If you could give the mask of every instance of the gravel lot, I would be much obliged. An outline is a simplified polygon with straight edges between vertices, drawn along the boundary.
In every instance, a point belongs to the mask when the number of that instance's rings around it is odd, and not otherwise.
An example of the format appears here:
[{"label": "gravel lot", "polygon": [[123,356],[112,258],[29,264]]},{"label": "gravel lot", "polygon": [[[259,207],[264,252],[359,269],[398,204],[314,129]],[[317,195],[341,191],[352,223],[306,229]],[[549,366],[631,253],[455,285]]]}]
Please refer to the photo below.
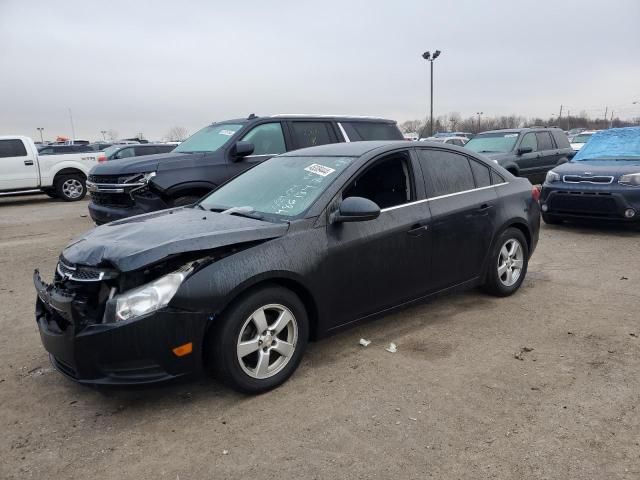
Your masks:
[{"label": "gravel lot", "polygon": [[[207,478],[369,478],[640,479],[640,233],[628,229],[544,226],[523,288],[513,298],[495,299],[476,291],[447,297],[391,315],[311,345],[298,372],[282,388],[258,397],[243,397],[208,379],[155,388],[96,390],[74,384],[52,370],[40,342],[33,314],[35,295],[31,279],[33,268],[40,267],[50,279],[59,252],[72,237],[92,227],[85,201],[69,204],[34,195],[0,199],[0,478],[200,479]],[[384,350],[390,341],[399,345],[396,354]],[[368,348],[357,345],[360,337],[373,340]]]}]

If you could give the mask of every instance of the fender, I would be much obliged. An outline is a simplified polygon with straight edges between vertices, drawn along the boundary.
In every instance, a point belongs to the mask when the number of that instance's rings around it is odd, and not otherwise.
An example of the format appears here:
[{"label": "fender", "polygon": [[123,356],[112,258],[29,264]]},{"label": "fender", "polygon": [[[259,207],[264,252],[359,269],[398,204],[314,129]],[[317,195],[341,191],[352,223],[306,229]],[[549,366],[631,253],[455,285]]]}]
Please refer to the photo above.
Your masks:
[{"label": "fender", "polygon": [[218,186],[208,181],[193,181],[185,182],[170,186],[169,188],[165,189],[160,186],[152,179],[150,183],[155,190],[168,197],[173,197],[183,192],[194,191],[194,190],[203,191],[203,190],[210,191]]},{"label": "fender", "polygon": [[[52,186],[55,178],[59,173],[68,174],[77,173],[81,174],[86,178],[90,170],[93,166],[94,162],[89,161],[85,163],[78,161],[70,160],[56,163],[47,168],[46,167],[41,170],[42,180],[42,186]],[[43,157],[39,157],[40,164],[42,169]],[[94,154],[93,158],[97,158]]]}]

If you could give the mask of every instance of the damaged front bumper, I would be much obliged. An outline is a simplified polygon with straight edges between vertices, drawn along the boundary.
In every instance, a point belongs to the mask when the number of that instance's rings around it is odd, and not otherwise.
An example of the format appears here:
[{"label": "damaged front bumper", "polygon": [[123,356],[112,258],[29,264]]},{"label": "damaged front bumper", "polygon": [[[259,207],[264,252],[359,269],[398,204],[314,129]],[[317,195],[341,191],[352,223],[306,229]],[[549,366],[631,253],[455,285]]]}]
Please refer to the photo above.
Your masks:
[{"label": "damaged front bumper", "polygon": [[[37,294],[36,310],[35,315],[43,346],[50,355],[53,366],[64,375],[80,383],[121,385],[140,384],[160,382],[201,372],[204,333],[208,322],[208,314],[178,310],[168,307],[144,316],[122,322],[102,323],[102,319],[86,319],[88,310],[84,299],[58,282],[51,284],[44,283],[36,269],[33,279]],[[173,350],[188,343],[192,344],[191,354],[179,356]]]}]

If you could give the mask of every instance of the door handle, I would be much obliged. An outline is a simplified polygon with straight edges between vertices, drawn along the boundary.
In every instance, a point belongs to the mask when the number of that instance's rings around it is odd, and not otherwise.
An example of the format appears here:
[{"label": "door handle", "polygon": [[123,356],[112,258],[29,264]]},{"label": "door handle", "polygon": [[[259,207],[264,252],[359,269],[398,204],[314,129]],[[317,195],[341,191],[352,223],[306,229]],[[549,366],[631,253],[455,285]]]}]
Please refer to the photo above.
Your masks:
[{"label": "door handle", "polygon": [[406,233],[411,236],[420,236],[424,234],[428,229],[428,225],[415,225]]},{"label": "door handle", "polygon": [[483,204],[478,208],[476,210],[476,214],[484,214],[490,210],[494,206],[491,204]]},{"label": "door handle", "polygon": [[34,165],[34,161],[32,160],[25,160],[24,163],[24,165],[30,166]]}]

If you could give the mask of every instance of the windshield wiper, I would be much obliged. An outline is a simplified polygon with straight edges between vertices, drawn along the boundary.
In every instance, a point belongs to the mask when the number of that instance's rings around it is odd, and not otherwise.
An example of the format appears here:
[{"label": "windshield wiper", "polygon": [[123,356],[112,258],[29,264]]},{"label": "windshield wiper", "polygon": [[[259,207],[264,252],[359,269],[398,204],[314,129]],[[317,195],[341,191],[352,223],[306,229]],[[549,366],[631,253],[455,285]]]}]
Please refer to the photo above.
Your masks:
[{"label": "windshield wiper", "polygon": [[256,213],[254,208],[250,206],[240,206],[238,207],[233,207],[225,209],[221,208],[211,208],[210,211],[217,212],[224,214],[242,216],[248,218],[256,219],[260,220],[264,218],[260,213]]}]

